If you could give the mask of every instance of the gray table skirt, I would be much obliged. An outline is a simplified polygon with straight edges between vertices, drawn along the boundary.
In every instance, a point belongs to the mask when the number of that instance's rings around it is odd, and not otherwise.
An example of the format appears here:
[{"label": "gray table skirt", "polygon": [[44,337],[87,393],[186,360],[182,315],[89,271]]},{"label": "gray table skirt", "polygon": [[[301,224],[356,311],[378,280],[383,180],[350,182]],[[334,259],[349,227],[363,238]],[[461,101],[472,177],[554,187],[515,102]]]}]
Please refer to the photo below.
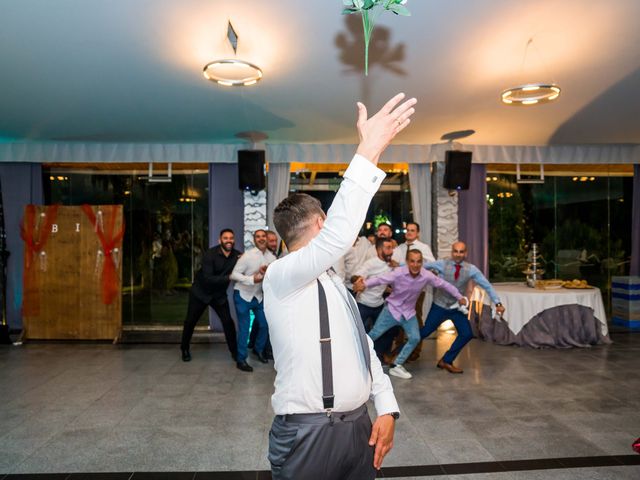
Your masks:
[{"label": "gray table skirt", "polygon": [[[517,335],[512,332],[505,321],[497,321],[491,318],[491,309],[484,304],[481,314],[477,314],[474,309],[471,319],[471,323],[475,337],[501,345],[511,345],[526,346],[534,348],[559,348],[588,347],[592,345],[608,344],[612,343],[608,335],[601,335],[601,324],[595,317],[591,308],[575,304],[555,307],[545,310],[534,317],[527,323]],[[508,318],[508,312],[505,312],[505,318]]]}]

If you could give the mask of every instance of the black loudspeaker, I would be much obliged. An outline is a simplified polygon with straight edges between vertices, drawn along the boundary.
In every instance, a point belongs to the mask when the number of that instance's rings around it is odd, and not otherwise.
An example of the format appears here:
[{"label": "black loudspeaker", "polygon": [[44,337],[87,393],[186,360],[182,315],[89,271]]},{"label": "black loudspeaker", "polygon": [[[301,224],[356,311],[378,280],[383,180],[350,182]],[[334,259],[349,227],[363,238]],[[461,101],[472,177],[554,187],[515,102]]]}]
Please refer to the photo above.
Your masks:
[{"label": "black loudspeaker", "polygon": [[449,190],[466,190],[469,188],[470,180],[472,157],[472,152],[460,151],[446,151],[445,156],[445,169],[443,181],[443,187]]},{"label": "black loudspeaker", "polygon": [[265,177],[264,173],[265,161],[265,150],[238,150],[238,167],[239,189],[244,190],[257,191],[265,189]]}]

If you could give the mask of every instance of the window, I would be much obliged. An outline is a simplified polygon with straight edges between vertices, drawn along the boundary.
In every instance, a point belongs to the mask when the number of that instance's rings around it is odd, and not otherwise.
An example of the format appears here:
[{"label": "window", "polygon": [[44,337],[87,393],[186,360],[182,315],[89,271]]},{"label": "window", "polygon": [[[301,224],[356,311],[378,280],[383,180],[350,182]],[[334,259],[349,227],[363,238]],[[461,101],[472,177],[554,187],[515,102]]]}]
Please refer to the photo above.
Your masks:
[{"label": "window", "polygon": [[605,305],[609,305],[611,276],[628,274],[631,249],[631,218],[633,171],[629,166],[585,165],[557,165],[545,167],[545,181],[541,184],[518,184],[512,166],[498,165],[488,169],[489,246],[490,276],[493,281],[523,281],[529,252],[533,243],[538,245],[547,279],[556,278],[565,280],[582,279],[602,290]]},{"label": "window", "polygon": [[[110,164],[93,164],[80,167],[68,163],[67,165],[45,165],[42,170],[46,204],[81,205],[124,204],[125,234],[123,242],[122,286],[124,326],[151,326],[182,325],[188,302],[188,292],[195,274],[199,268],[201,258],[208,245],[208,165],[175,165],[171,182],[153,183],[144,178],[148,173],[146,165]],[[153,174],[167,175],[161,171]]]},{"label": "window", "polygon": [[[362,234],[374,229],[378,223],[385,221],[390,223],[394,232],[394,238],[400,243],[403,239],[403,232],[406,222],[412,220],[411,202],[408,172],[407,164],[380,164],[379,167],[386,172],[387,176],[372,201],[366,216]],[[321,202],[323,209],[327,211],[333,200],[342,180],[342,176],[348,165],[338,164],[302,164],[292,163],[291,168],[290,192],[303,192],[313,196]]]}]

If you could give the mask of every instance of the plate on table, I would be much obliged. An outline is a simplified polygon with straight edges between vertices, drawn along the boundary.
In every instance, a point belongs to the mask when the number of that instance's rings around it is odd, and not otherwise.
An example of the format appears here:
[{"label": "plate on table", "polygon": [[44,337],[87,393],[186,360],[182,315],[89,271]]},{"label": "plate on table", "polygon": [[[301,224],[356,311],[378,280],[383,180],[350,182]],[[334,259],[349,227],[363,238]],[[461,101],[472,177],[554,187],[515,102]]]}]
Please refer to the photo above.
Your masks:
[{"label": "plate on table", "polygon": [[585,280],[574,279],[574,280],[564,282],[562,286],[564,287],[562,288],[573,289],[587,289],[594,288],[587,284],[587,281]]},{"label": "plate on table", "polygon": [[539,289],[545,290],[558,289],[563,288],[565,282],[561,280],[538,280],[536,283],[536,288]]}]

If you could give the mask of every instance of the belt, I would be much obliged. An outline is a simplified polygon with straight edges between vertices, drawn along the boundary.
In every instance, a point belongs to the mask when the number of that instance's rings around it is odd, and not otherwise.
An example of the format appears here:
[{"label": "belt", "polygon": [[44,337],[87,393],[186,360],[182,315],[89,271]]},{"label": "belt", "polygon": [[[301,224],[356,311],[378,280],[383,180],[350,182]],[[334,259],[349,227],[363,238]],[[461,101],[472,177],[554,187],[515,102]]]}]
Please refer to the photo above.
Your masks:
[{"label": "belt", "polygon": [[329,415],[325,412],[319,413],[297,414],[277,415],[276,417],[281,419],[288,423],[307,424],[317,424],[332,423],[336,421],[351,422],[356,420],[363,415],[367,413],[367,408],[365,403],[363,405],[354,410],[347,412],[333,412]]}]

